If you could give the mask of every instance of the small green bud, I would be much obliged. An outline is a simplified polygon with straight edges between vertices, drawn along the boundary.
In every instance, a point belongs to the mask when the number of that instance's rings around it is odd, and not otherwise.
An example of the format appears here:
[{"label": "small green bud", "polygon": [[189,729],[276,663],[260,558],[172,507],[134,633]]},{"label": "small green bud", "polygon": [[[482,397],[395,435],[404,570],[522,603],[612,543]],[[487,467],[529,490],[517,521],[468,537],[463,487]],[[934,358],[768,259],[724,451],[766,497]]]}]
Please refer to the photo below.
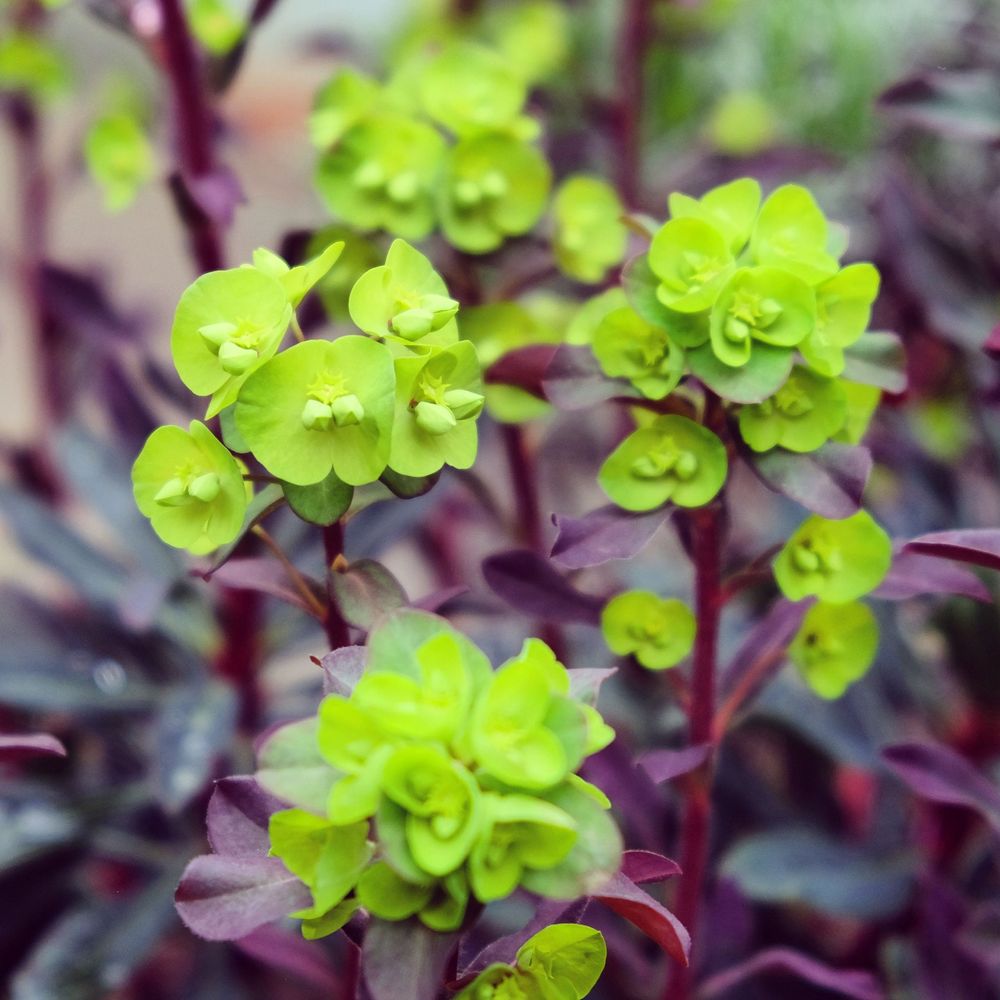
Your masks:
[{"label": "small green bud", "polygon": [[445,392],[443,398],[445,404],[458,420],[477,417],[483,408],[485,398],[482,394],[462,389],[453,389]]},{"label": "small green bud", "polygon": [[416,341],[430,333],[433,328],[433,314],[428,310],[421,308],[412,308],[398,313],[391,319],[391,327],[397,335],[408,341]]},{"label": "small green bud", "polygon": [[676,460],[674,457],[655,453],[651,453],[637,457],[631,466],[631,473],[640,479],[659,479],[671,471]]},{"label": "small green bud", "polygon": [[238,329],[235,324],[228,322],[219,322],[205,325],[199,328],[199,334],[213,354],[218,354],[220,349]]},{"label": "small green bud", "polygon": [[677,458],[673,470],[675,476],[682,481],[689,481],[696,473],[698,469],[698,461],[696,456],[692,452],[682,451]]},{"label": "small green bud", "polygon": [[314,399],[308,399],[302,411],[301,418],[303,426],[309,430],[327,430],[333,418],[333,412],[331,406]]},{"label": "small green bud", "polygon": [[419,179],[416,173],[410,171],[406,171],[391,178],[387,185],[386,191],[390,200],[398,204],[406,205],[414,201],[419,192]]},{"label": "small green bud", "polygon": [[155,502],[163,506],[180,506],[187,503],[189,499],[185,483],[182,478],[174,478],[167,481],[155,494],[153,498]]},{"label": "small green bud", "polygon": [[474,181],[465,179],[457,181],[453,187],[453,196],[456,203],[463,208],[470,208],[479,204],[485,195],[480,185]]},{"label": "small green bud", "polygon": [[356,394],[346,394],[335,399],[328,408],[332,415],[333,420],[338,427],[342,427],[360,424],[365,414],[364,407]]},{"label": "small green bud", "polygon": [[819,556],[809,547],[802,544],[795,546],[792,552],[792,560],[795,567],[803,572],[809,573],[818,571],[821,565]]},{"label": "small green bud", "polygon": [[353,179],[356,186],[364,191],[374,191],[384,186],[386,182],[385,173],[380,163],[373,160],[362,163],[355,172]]},{"label": "small green bud", "polygon": [[190,496],[207,503],[211,503],[219,495],[221,488],[221,482],[219,476],[213,472],[209,472],[196,477],[188,486],[187,491]]},{"label": "small green bud", "polygon": [[218,356],[222,369],[230,375],[243,375],[254,366],[258,359],[258,353],[255,349],[241,347],[231,341],[227,341],[219,347]]},{"label": "small green bud", "polygon": [[747,323],[734,317],[730,317],[725,323],[724,332],[727,339],[736,342],[741,342],[746,340],[750,334],[750,328]]},{"label": "small green bud", "polygon": [[447,433],[456,426],[457,420],[454,413],[446,406],[421,400],[414,409],[417,424],[425,432],[434,435],[442,435]]},{"label": "small green bud", "polygon": [[508,183],[503,174],[496,170],[491,170],[484,175],[480,182],[480,186],[483,196],[487,198],[501,198],[507,194],[509,187]]},{"label": "small green bud", "polygon": [[449,296],[432,293],[421,295],[419,302],[419,308],[430,312],[433,318],[431,330],[437,331],[456,315],[459,309],[459,302]]}]

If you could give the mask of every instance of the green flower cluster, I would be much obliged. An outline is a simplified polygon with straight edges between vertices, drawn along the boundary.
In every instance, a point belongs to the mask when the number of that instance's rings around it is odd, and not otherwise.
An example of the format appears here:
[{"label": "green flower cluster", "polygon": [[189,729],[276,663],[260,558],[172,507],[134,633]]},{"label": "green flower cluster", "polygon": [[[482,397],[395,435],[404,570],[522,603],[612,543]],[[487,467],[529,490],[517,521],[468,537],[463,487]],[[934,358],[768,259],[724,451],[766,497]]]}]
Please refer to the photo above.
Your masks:
[{"label": "green flower cluster", "polygon": [[689,607],[678,599],[662,599],[650,591],[631,590],[615,596],[608,603],[602,611],[601,629],[610,650],[620,656],[633,655],[640,664],[652,670],[662,670],[675,666],[688,655],[692,648],[696,632],[696,619]]},{"label": "green flower cluster", "polygon": [[781,591],[790,599],[819,598],[809,610],[788,652],[812,690],[824,698],[838,698],[849,684],[862,677],[874,661],[879,639],[878,624],[871,610],[857,600],[873,591],[884,579],[892,562],[892,545],[888,535],[867,512],[861,511],[843,520],[830,520],[814,515],[805,520],[774,559],[774,574]]},{"label": "green flower cluster", "polygon": [[[252,264],[202,275],[181,295],[170,336],[174,362],[183,383],[196,394],[210,397],[206,418],[220,414],[232,449],[249,454],[289,488],[314,486],[332,478],[346,489],[374,482],[389,471],[415,477],[431,475],[446,465],[469,468],[477,452],[476,420],[484,404],[476,348],[459,338],[455,317],[459,307],[427,259],[400,239],[392,244],[385,263],[363,273],[350,292],[349,313],[362,334],[306,340],[278,353],[290,325],[297,332],[293,311],[336,262],[344,243],[332,243],[313,259],[293,268],[268,249],[256,250]],[[189,434],[178,428],[161,428],[149,438],[134,466],[133,479],[137,503],[165,542],[200,554],[233,540],[241,529],[249,500],[237,461],[203,424],[194,423]]]},{"label": "green flower cluster", "polygon": [[620,859],[620,837],[607,813],[608,799],[574,773],[586,757],[607,745],[615,735],[594,708],[572,695],[570,675],[541,640],[527,639],[520,654],[493,671],[483,652],[442,620],[420,612],[402,611],[389,617],[369,635],[367,668],[349,696],[330,694],[321,702],[315,727],[316,769],[323,792],[300,796],[300,785],[277,784],[262,770],[257,779],[298,807],[275,814],[271,821],[271,850],[311,888],[315,906],[296,915],[307,921],[307,934],[329,926],[359,905],[377,918],[394,921],[416,917],[433,930],[452,931],[463,923],[470,900],[486,903],[508,896],[518,885],[553,898],[573,898],[615,872]]},{"label": "green flower cluster", "polygon": [[506,238],[528,232],[543,214],[552,176],[545,158],[531,141],[537,131],[535,123],[521,114],[528,94],[525,79],[498,51],[479,44],[455,39],[441,46],[416,48],[384,86],[355,70],[342,70],[318,92],[310,122],[311,137],[321,151],[316,173],[318,191],[334,215],[360,229],[383,229],[408,239],[421,240],[439,226],[449,243],[472,254],[494,251]]}]

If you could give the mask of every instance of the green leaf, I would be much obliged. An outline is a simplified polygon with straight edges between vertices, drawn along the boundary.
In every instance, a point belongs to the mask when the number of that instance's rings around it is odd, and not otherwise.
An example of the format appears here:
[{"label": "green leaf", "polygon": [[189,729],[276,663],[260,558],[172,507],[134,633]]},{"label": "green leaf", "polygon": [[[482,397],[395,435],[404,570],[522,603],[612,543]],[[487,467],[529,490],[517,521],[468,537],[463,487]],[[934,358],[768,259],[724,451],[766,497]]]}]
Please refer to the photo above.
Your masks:
[{"label": "green leaf", "polygon": [[35,35],[27,32],[9,31],[0,41],[0,91],[23,92],[38,100],[46,100],[57,97],[69,90],[72,82],[72,77],[68,63],[56,49]]},{"label": "green leaf", "polygon": [[598,479],[603,490],[618,506],[635,511],[651,510],[669,501],[684,507],[702,507],[715,497],[725,482],[728,466],[726,449],[719,439],[708,429],[682,416],[669,415],[660,417],[629,435],[602,465]]},{"label": "green leaf", "polygon": [[687,360],[693,375],[724,399],[739,403],[759,403],[775,393],[787,379],[792,369],[795,355],[793,350],[764,344],[755,345],[748,361],[740,367],[731,367],[718,359],[708,343],[687,352]]},{"label": "green leaf", "polygon": [[612,311],[603,317],[594,333],[593,350],[604,372],[610,377],[626,377],[648,399],[663,399],[678,385],[684,371],[684,352],[671,338],[667,330],[646,322],[631,308],[627,306]]},{"label": "green leaf", "polygon": [[320,916],[304,918],[301,924],[301,933],[306,940],[316,940],[330,935],[343,928],[358,908],[358,901],[352,897],[342,901]]},{"label": "green leaf", "polygon": [[385,346],[359,336],[346,336],[333,341],[307,341],[291,347],[256,371],[241,390],[236,409],[236,425],[259,461],[276,477],[302,487],[323,481],[332,470],[344,483],[354,486],[375,481],[385,468],[392,436],[394,373],[391,354]]},{"label": "green leaf", "polygon": [[563,67],[568,56],[572,31],[568,13],[562,5],[554,0],[527,0],[515,5],[504,5],[488,8],[483,19],[483,27],[506,62],[521,78],[530,83],[546,79]]},{"label": "green leaf", "polygon": [[844,268],[816,289],[817,320],[813,332],[798,346],[808,365],[821,374],[832,377],[842,374],[845,364],[844,349],[857,341],[866,329],[870,318],[872,305],[878,293],[880,280],[878,272],[872,264],[858,263]]},{"label": "green leaf", "polygon": [[190,0],[185,6],[192,32],[203,47],[213,55],[221,56],[231,51],[243,38],[247,30],[244,21],[234,13],[225,0]]},{"label": "green leaf", "polygon": [[789,658],[797,667],[812,690],[822,698],[833,699],[840,697],[849,685],[861,678],[874,662],[879,642],[878,622],[869,607],[861,603],[833,604],[820,601],[810,608],[789,648]]},{"label": "green leaf", "polygon": [[564,274],[583,282],[595,284],[601,281],[608,269],[621,261],[627,245],[627,231],[620,219],[624,209],[615,190],[603,180],[582,175],[574,175],[566,179],[556,192],[552,210],[555,223],[554,252],[557,264]]},{"label": "green leaf", "polygon": [[104,193],[105,207],[112,212],[119,212],[131,204],[141,187],[150,180],[154,169],[153,151],[145,131],[135,116],[122,112],[103,115],[90,126],[84,141],[84,156],[89,172]]},{"label": "green leaf", "polygon": [[362,874],[357,887],[358,902],[374,917],[385,920],[400,921],[415,915],[427,905],[433,893],[432,884],[414,884],[406,881],[385,862],[376,862]]},{"label": "green leaf", "polygon": [[750,248],[754,260],[761,265],[774,265],[794,274],[810,284],[822,282],[837,272],[838,263],[827,251],[828,235],[827,220],[808,190],[798,185],[789,184],[778,188],[764,202],[751,235]]},{"label": "green leaf", "polygon": [[256,781],[267,791],[295,806],[321,816],[326,816],[327,796],[338,774],[321,755],[317,743],[317,719],[310,718],[282,726],[267,737],[257,754]]},{"label": "green leaf", "polygon": [[782,592],[792,601],[813,595],[823,601],[841,604],[853,601],[876,588],[887,574],[892,558],[892,546],[890,538],[866,511],[862,511],[841,520],[829,520],[816,515],[807,518],[786,543],[773,562],[775,577]]},{"label": "green leaf", "polygon": [[623,270],[622,281],[625,293],[634,310],[647,322],[665,329],[671,340],[683,347],[698,347],[709,338],[708,311],[694,312],[679,312],[662,304],[657,294],[659,280],[650,268],[647,253],[631,258]]},{"label": "green leaf", "polygon": [[529,938],[517,952],[516,963],[519,968],[535,978],[545,1000],[562,1000],[568,998],[583,1000],[595,986],[603,971],[607,960],[607,948],[603,935],[598,931],[583,924],[563,923],[550,925]]},{"label": "green leaf", "polygon": [[841,380],[840,385],[845,395],[846,405],[846,416],[844,425],[834,437],[835,440],[854,445],[859,444],[866,435],[868,428],[882,397],[882,390],[875,386]]},{"label": "green leaf", "polygon": [[350,128],[359,122],[374,109],[380,97],[381,89],[373,78],[352,68],[342,68],[317,91],[308,123],[309,135],[313,145],[322,150],[330,148]]},{"label": "green leaf", "polygon": [[688,607],[681,600],[663,599],[648,591],[632,590],[618,595],[608,602],[602,613],[601,627],[605,640],[612,652],[621,655],[633,654],[644,667],[658,670],[673,667],[689,654],[693,646],[696,629],[696,619]]},{"label": "green leaf", "polygon": [[742,178],[712,189],[699,200],[694,199],[682,194],[674,193],[669,196],[669,207],[672,218],[695,218],[707,223],[721,232],[726,239],[731,253],[739,254],[749,239],[760,206],[761,194],[759,183],[751,178]]},{"label": "green leaf", "polygon": [[408,604],[407,595],[398,581],[385,566],[373,560],[363,559],[350,564],[344,571],[332,570],[330,579],[337,606],[345,621],[359,628],[368,630],[379,617]]},{"label": "green leaf", "polygon": [[337,522],[349,510],[354,494],[354,488],[341,480],[332,470],[324,479],[317,483],[304,486],[283,482],[281,487],[290,507],[297,516],[310,523],[321,526],[330,526]]}]

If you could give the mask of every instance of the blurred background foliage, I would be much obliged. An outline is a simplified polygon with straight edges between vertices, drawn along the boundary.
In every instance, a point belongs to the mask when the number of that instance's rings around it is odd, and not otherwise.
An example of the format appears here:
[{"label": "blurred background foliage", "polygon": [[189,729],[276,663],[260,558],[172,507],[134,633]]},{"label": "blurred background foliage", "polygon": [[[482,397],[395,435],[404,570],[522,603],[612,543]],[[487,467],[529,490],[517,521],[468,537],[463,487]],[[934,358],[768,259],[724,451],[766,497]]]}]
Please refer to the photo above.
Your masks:
[{"label": "blurred background foliage", "polygon": [[[250,769],[252,736],[270,724],[309,713],[318,691],[322,632],[291,606],[256,592],[207,584],[153,537],[132,503],[127,467],[153,425],[190,416],[165,363],[171,307],[192,273],[170,183],[174,160],[166,85],[157,65],[157,2],[118,0],[39,4],[1,3],[0,74],[4,154],[0,159],[0,424],[4,469],[0,491],[0,730],[55,733],[68,756],[0,762],[1,975],[13,1000],[347,996],[343,942],[301,942],[280,928],[256,933],[235,948],[196,941],[175,918],[172,892],[185,861],[203,850],[204,811],[211,779]],[[246,200],[229,195],[228,256],[245,260],[256,245],[304,247],[330,220],[313,189],[308,120],[314,92],[341,65],[388,73],[418,41],[457,34],[487,39],[533,80],[531,106],[558,177],[583,168],[616,182],[630,209],[662,218],[669,190],[701,191],[738,175],[811,184],[828,213],[852,226],[851,257],[875,260],[885,278],[875,321],[905,339],[910,388],[890,398],[869,439],[880,466],[868,492],[872,511],[900,539],[938,528],[1000,524],[1000,340],[994,335],[1000,279],[1000,4],[967,0],[660,0],[644,4],[648,18],[642,113],[642,185],[629,192],[621,155],[632,56],[623,26],[644,0],[499,0],[483,4],[433,0],[278,0],[241,50],[249,7],[193,0],[188,5],[218,96],[217,146]],[[883,646],[875,670],[840,701],[821,704],[786,670],[736,727],[720,762],[713,853],[721,867],[701,958],[705,975],[778,945],[875,972],[893,997],[947,999],[999,996],[998,856],[990,825],[963,808],[916,803],[883,768],[881,744],[922,734],[948,744],[1000,779],[1000,623],[995,604],[927,599],[882,608]],[[458,583],[472,588],[448,609],[485,647],[509,654],[536,623],[503,607],[481,580],[480,559],[523,538],[507,500],[503,429],[490,426],[474,475],[445,475],[431,494],[403,503],[374,503],[350,523],[347,556],[383,558],[413,599]],[[662,678],[627,665],[605,689],[605,714],[621,734],[590,775],[613,796],[630,846],[668,850],[676,823],[676,797],[631,764],[645,749],[680,745],[684,720]],[[525,429],[541,475],[542,533],[550,511],[579,515],[601,504],[593,476],[616,433],[604,415],[543,412]],[[517,257],[535,249],[530,237],[487,261],[492,280],[508,283],[521,310],[509,343],[489,346],[493,358],[517,344],[517,325],[530,321],[560,340],[584,290],[562,279],[519,290]],[[745,475],[735,486],[731,570],[757,556],[793,529],[802,513]],[[580,589],[605,596],[624,584],[686,598],[691,584],[679,544],[664,531],[639,559],[575,578]],[[658,996],[648,945],[608,923],[609,968],[595,997]],[[741,644],[773,590],[766,580],[751,587],[725,620],[724,660]],[[279,515],[271,531],[308,572],[322,574],[322,554],[299,521]],[[571,624],[566,634],[572,666],[607,665],[592,628]],[[357,272],[379,256],[380,240],[349,233]],[[344,318],[336,271],[314,311]],[[766,977],[730,992],[746,1000],[777,996]],[[514,901],[495,918],[512,926],[525,915]],[[796,982],[797,999],[828,994]]]}]

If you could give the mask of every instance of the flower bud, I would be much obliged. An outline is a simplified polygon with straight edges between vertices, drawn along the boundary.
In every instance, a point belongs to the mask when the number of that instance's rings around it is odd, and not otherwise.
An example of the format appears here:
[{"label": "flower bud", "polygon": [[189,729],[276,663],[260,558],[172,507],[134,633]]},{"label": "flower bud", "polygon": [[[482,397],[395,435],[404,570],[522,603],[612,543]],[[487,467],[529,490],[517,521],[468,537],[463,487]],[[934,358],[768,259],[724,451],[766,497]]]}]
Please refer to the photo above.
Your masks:
[{"label": "flower bud", "polygon": [[459,206],[466,208],[472,208],[479,204],[482,200],[483,196],[483,192],[479,186],[474,181],[468,180],[460,180],[453,185],[453,195],[454,199]]},{"label": "flower bud", "polygon": [[816,572],[820,567],[820,560],[817,554],[810,548],[804,545],[800,544],[795,546],[792,552],[792,561],[796,569],[802,572],[807,573]]},{"label": "flower bud", "polygon": [[377,161],[371,160],[359,166],[353,177],[354,183],[360,190],[372,192],[382,187],[386,180],[383,168]]},{"label": "flower bud", "polygon": [[444,392],[443,401],[458,420],[477,417],[483,408],[485,397],[481,394],[462,389],[455,389]]},{"label": "flower bud", "polygon": [[358,397],[353,394],[346,394],[334,400],[329,407],[333,420],[338,427],[350,426],[359,424],[364,416],[364,409]]},{"label": "flower bud", "polygon": [[258,360],[258,354],[256,350],[241,347],[231,341],[227,341],[219,347],[218,355],[221,366],[228,374],[238,376],[246,373]]},{"label": "flower bud", "polygon": [[503,197],[508,191],[508,183],[504,175],[496,170],[491,170],[481,179],[480,186],[482,192],[485,197],[494,199]]},{"label": "flower bud", "polygon": [[683,481],[688,481],[696,474],[698,467],[698,459],[692,452],[684,451],[679,454],[672,470],[674,475],[679,479]]},{"label": "flower bud", "polygon": [[748,324],[734,317],[731,317],[725,321],[724,329],[724,333],[727,339],[734,342],[741,342],[746,340],[750,334],[750,328]]},{"label": "flower bud", "polygon": [[314,399],[308,399],[304,407],[301,416],[302,424],[306,429],[317,430],[324,430],[328,429],[333,418],[333,414],[331,406]]},{"label": "flower bud", "polygon": [[210,503],[219,495],[221,488],[221,483],[218,475],[213,472],[209,472],[195,478],[187,488],[187,493],[191,496],[206,503]]},{"label": "flower bud", "polygon": [[457,314],[460,302],[447,296],[429,293],[421,296],[419,303],[420,309],[428,311],[432,314],[432,322],[431,329],[435,331],[440,329]]},{"label": "flower bud", "polygon": [[420,401],[415,408],[415,416],[418,426],[427,433],[434,435],[443,435],[452,430],[457,424],[456,417],[448,407],[427,401]]},{"label": "flower bud", "polygon": [[219,322],[200,327],[198,331],[206,345],[214,354],[218,354],[220,349],[238,329],[236,325],[230,322]]},{"label": "flower bud", "polygon": [[433,314],[428,310],[422,308],[406,309],[392,317],[391,326],[394,332],[399,336],[408,341],[415,341],[427,335],[433,328]]},{"label": "flower bud", "polygon": [[181,506],[190,500],[183,479],[177,477],[167,481],[154,496],[154,502],[164,506]]},{"label": "flower bud", "polygon": [[413,202],[419,192],[419,180],[416,174],[410,170],[394,176],[387,184],[386,193],[393,202],[404,205]]}]

